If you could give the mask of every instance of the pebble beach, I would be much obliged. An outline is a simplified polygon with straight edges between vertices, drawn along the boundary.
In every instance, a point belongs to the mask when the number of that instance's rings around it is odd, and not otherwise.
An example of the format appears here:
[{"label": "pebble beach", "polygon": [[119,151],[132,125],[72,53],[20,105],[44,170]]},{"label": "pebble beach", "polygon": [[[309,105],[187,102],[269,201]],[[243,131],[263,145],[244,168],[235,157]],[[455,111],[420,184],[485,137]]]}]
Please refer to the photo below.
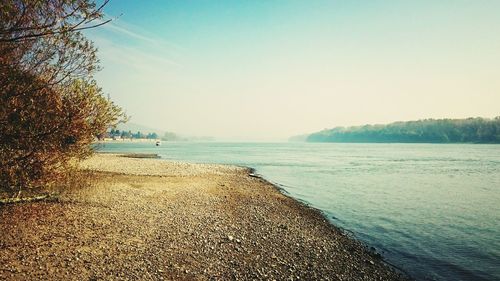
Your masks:
[{"label": "pebble beach", "polygon": [[250,169],[235,166],[182,163],[155,159],[132,158],[117,154],[98,154],[81,164],[83,168],[94,172],[98,178],[97,183],[89,187],[69,192],[57,200],[4,205],[0,207],[0,280],[408,280],[361,243],[329,223],[320,212],[283,194],[272,184],[251,174]]}]

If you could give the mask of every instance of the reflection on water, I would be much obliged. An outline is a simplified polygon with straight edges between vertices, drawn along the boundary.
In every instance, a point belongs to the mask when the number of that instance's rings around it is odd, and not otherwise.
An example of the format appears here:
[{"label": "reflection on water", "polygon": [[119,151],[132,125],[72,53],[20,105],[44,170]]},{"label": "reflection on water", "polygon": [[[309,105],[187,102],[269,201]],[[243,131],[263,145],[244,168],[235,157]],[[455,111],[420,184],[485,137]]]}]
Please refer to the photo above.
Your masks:
[{"label": "reflection on water", "polygon": [[253,167],[267,179],[282,186],[290,195],[321,209],[333,223],[352,232],[357,237],[378,250],[391,263],[403,269],[418,280],[500,280],[500,145],[385,144],[251,143],[164,143],[160,148],[148,143],[105,144],[105,151],[128,151],[158,153],[162,158],[195,162],[236,164]]}]

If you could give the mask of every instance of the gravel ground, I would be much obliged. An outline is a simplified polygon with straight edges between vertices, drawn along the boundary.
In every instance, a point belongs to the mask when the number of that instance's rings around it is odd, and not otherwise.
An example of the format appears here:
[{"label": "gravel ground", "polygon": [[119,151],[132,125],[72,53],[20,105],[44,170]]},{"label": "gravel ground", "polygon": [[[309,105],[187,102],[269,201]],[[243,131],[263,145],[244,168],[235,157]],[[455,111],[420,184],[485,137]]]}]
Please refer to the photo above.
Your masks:
[{"label": "gravel ground", "polygon": [[282,194],[269,183],[259,178],[251,177],[248,169],[230,166],[189,164],[150,159],[135,159],[106,154],[99,155],[83,164],[86,168],[101,171],[99,182],[96,186],[69,193],[56,202],[41,202],[0,206],[0,280],[406,280],[359,243],[328,223],[320,213]]},{"label": "gravel ground", "polygon": [[233,172],[244,171],[247,169],[241,167],[225,165],[205,164],[193,164],[182,162],[170,161],[154,159],[135,158],[125,157],[127,155],[113,154],[96,154],[94,157],[82,163],[83,168],[99,171],[131,175],[162,176],[175,176],[173,177],[186,176],[213,175],[222,175]]}]

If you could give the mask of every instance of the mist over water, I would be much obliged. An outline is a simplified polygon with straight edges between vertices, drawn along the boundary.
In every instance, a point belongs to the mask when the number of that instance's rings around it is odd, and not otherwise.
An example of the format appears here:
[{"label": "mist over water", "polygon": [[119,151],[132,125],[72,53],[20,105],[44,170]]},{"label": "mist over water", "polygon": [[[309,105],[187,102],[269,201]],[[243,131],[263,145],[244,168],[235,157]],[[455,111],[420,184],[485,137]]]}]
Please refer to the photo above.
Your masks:
[{"label": "mist over water", "polygon": [[168,142],[157,148],[151,143],[109,143],[100,149],[105,151],[157,153],[164,159],[209,163],[223,163],[249,166],[272,182],[280,185],[292,196],[322,210],[332,223],[347,230],[370,246],[375,247],[388,262],[402,269],[418,280],[500,280],[500,145],[438,144],[342,144],[320,143],[182,143]]}]

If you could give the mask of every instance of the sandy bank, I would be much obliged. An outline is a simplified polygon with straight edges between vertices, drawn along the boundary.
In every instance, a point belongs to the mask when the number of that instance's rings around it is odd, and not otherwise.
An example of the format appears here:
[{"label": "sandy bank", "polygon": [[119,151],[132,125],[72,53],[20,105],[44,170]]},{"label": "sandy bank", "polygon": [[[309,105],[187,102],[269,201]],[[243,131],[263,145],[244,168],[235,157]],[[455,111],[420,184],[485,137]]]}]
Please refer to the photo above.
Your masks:
[{"label": "sandy bank", "polygon": [[283,195],[267,182],[250,176],[247,169],[220,165],[189,164],[150,159],[134,159],[111,155],[98,155],[83,164],[85,168],[105,172],[96,187],[70,193],[59,202],[43,202],[0,206],[0,279],[63,280],[249,280],[404,280],[358,243],[334,228],[317,212]]},{"label": "sandy bank", "polygon": [[97,171],[117,173],[131,175],[159,176],[176,177],[209,175],[223,175],[235,172],[244,172],[246,169],[240,167],[224,165],[204,164],[192,164],[183,162],[169,161],[158,161],[158,159],[147,159],[123,157],[123,155],[117,154],[96,154],[94,157],[82,163],[83,168]]}]

